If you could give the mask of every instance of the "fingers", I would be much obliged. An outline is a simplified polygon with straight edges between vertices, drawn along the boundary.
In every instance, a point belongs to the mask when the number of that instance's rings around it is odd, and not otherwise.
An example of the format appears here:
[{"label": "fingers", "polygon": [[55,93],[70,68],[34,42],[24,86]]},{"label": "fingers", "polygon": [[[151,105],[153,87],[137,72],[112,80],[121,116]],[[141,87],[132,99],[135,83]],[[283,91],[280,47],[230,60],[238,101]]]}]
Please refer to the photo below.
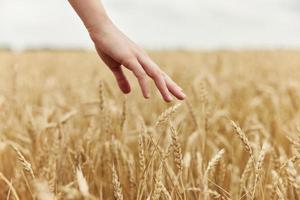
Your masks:
[{"label": "fingers", "polygon": [[157,88],[158,88],[163,98],[166,102],[168,102],[172,101],[172,98],[169,92],[166,84],[164,79],[163,78],[160,73],[154,73],[153,77],[152,77],[155,83]]},{"label": "fingers", "polygon": [[141,57],[139,60],[147,74],[153,79],[164,100],[167,102],[173,101],[172,100],[172,98],[170,94],[164,79],[162,76],[162,74],[159,69],[159,68],[155,66],[155,65],[151,60],[144,57]]},{"label": "fingers", "polygon": [[149,98],[150,96],[147,79],[147,75],[151,77],[154,81],[156,86],[160,92],[164,100],[168,102],[172,101],[171,93],[178,99],[182,100],[186,97],[182,90],[170,77],[160,70],[160,68],[146,55],[139,56],[135,57],[134,56],[121,62],[119,62],[109,56],[98,49],[97,48],[98,53],[107,66],[110,68],[113,73],[122,92],[127,93],[131,91],[130,85],[126,77],[123,72],[121,67],[122,65],[132,71],[138,80],[140,87],[145,98]]},{"label": "fingers", "polygon": [[170,94],[171,93],[177,98],[181,100],[185,99],[185,94],[183,93],[181,88],[168,76],[160,70],[158,66],[149,58],[147,56],[143,56],[138,59],[141,63],[147,74],[154,80],[156,85],[165,101],[169,102],[170,100],[171,102],[172,98]]},{"label": "fingers", "polygon": [[122,92],[126,94],[130,92],[131,90],[130,85],[126,77],[125,76],[121,67],[117,67],[119,68],[111,68],[112,71],[115,76],[116,79],[120,89],[122,90]]},{"label": "fingers", "polygon": [[184,94],[182,90],[169,76],[165,74],[165,79],[168,89],[174,96],[180,100],[181,100],[185,99],[186,95]]},{"label": "fingers", "polygon": [[124,74],[120,64],[114,60],[110,57],[103,53],[97,49],[99,55],[107,66],[110,68],[114,75],[117,81],[118,85],[122,92],[126,94],[130,92],[131,90],[130,85],[125,75]]},{"label": "fingers", "polygon": [[140,87],[142,91],[143,95],[145,98],[149,98],[150,96],[150,94],[147,81],[147,76],[144,70],[140,64],[136,59],[130,59],[125,61],[121,64],[132,71],[138,80]]}]

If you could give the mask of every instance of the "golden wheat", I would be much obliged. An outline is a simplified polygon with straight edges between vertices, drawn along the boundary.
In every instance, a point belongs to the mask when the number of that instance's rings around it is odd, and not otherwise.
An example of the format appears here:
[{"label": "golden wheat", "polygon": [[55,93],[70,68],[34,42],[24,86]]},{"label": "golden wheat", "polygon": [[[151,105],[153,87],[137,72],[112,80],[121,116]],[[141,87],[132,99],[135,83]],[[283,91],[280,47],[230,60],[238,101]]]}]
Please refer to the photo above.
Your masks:
[{"label": "golden wheat", "polygon": [[[144,100],[133,77],[127,74],[132,86],[132,92],[124,98],[117,88],[117,84],[110,73],[99,60],[95,53],[76,51],[29,51],[17,54],[7,51],[0,51],[0,199],[87,200],[102,199],[128,199],[209,200],[218,199],[227,200],[280,199],[297,200],[300,196],[299,162],[300,158],[300,132],[299,128],[300,106],[300,51],[275,51],[161,52],[152,52],[151,55],[186,92],[187,100],[180,103],[167,104],[162,101],[157,94],[152,94],[152,99]],[[157,91],[152,83],[152,92]]]}]

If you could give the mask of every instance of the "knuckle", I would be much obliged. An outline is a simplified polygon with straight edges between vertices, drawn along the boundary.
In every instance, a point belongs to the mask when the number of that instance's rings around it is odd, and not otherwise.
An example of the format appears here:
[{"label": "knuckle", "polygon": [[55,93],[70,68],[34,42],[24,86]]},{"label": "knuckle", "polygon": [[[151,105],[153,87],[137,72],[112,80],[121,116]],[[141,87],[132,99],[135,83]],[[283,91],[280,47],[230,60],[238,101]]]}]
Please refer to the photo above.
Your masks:
[{"label": "knuckle", "polygon": [[121,64],[126,66],[131,65],[134,60],[134,57],[130,55],[131,56],[126,56],[121,60]]},{"label": "knuckle", "polygon": [[153,74],[153,77],[156,78],[163,77],[163,73],[159,70],[155,70]]},{"label": "knuckle", "polygon": [[153,70],[150,74],[150,75],[152,78],[156,78],[162,75],[162,73],[158,70]]},{"label": "knuckle", "polygon": [[135,73],[135,76],[140,79],[145,79],[147,75],[146,74],[144,71],[139,71]]}]

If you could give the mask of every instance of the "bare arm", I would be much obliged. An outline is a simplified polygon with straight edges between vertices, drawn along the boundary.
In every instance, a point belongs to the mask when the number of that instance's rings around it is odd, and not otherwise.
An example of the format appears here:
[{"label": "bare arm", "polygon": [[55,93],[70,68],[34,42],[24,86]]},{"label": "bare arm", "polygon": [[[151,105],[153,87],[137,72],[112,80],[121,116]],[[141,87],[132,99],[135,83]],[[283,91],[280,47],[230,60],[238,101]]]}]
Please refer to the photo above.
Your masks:
[{"label": "bare arm", "polygon": [[185,98],[185,95],[180,87],[165,73],[158,66],[144,51],[122,33],[111,21],[107,15],[103,6],[100,0],[68,0],[81,19],[87,29],[99,55],[105,63],[111,70],[116,78],[116,79],[121,90],[125,93],[129,93],[131,89],[128,81],[123,72],[122,68],[124,67],[133,72],[139,83],[144,97],[149,99],[150,95],[148,85],[148,77],[153,79],[164,100],[168,102],[172,100],[171,94],[181,100]]}]

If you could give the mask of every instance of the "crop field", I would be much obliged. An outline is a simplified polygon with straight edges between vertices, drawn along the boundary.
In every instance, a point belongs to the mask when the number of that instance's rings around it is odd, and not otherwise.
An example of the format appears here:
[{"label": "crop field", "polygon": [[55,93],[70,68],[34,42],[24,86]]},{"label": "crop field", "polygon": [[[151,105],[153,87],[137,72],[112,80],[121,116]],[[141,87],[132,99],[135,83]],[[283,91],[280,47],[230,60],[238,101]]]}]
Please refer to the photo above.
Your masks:
[{"label": "crop field", "polygon": [[171,52],[149,52],[152,57],[184,90],[187,95],[187,100],[167,103],[163,101],[151,82],[152,94],[149,100],[143,99],[136,80],[128,73],[133,86],[130,94],[125,96],[119,90],[111,73],[93,52],[73,51],[49,51],[45,50],[14,53],[7,51],[0,51],[0,200],[24,200],[31,199],[44,200],[93,199],[108,200],[112,199],[121,200],[164,200],[210,200],[296,200],[300,198],[300,96],[300,51],[232,51],[198,52],[177,51]]}]

